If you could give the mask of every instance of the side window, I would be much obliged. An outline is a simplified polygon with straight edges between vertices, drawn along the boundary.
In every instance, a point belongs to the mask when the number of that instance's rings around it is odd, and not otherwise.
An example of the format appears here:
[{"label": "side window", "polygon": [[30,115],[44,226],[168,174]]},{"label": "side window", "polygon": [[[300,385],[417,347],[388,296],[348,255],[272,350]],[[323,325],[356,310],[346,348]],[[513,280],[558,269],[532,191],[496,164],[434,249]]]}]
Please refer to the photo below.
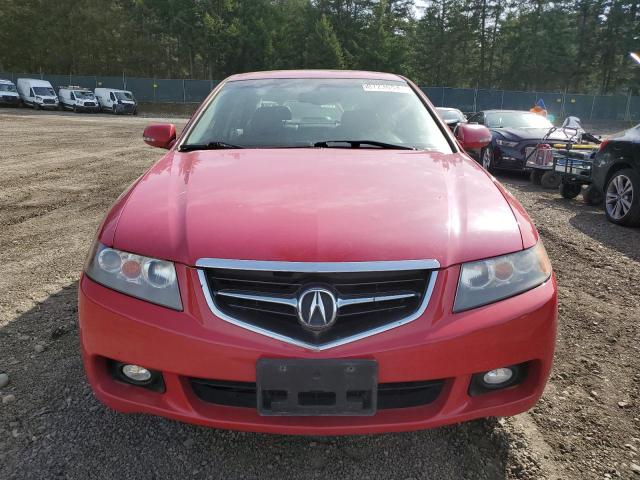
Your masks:
[{"label": "side window", "polygon": [[115,96],[113,92],[110,92],[110,97],[111,101],[115,101]]},{"label": "side window", "polygon": [[34,88],[30,88],[30,95],[28,96],[32,97],[36,97],[35,96],[33,89]]},{"label": "side window", "polygon": [[76,99],[74,93],[72,92],[70,92],[70,98],[71,100],[75,100]]}]

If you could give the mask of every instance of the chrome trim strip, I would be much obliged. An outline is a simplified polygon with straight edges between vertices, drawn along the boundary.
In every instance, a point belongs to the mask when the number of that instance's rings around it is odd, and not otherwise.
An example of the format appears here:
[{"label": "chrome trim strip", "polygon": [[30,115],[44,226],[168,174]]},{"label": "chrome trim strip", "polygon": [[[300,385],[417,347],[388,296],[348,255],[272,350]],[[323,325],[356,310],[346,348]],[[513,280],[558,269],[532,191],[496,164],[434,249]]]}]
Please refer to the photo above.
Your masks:
[{"label": "chrome trim strip", "polygon": [[305,273],[337,273],[360,272],[403,271],[410,270],[433,270],[441,268],[439,262],[435,259],[388,261],[358,262],[301,262],[267,261],[203,258],[196,261],[196,267],[203,268],[211,268],[241,270],[266,271],[294,272]]},{"label": "chrome trim strip", "polygon": [[[214,294],[232,298],[243,299],[290,306],[294,308],[298,307],[298,299],[264,294],[249,294],[234,290],[220,290]],[[360,304],[389,301],[410,298],[420,296],[416,293],[408,293],[404,294],[386,295],[368,297],[336,298],[336,306],[338,309],[345,306]]]},{"label": "chrome trim strip", "polygon": [[420,296],[415,293],[406,293],[408,294],[384,295],[371,297],[367,297],[345,298],[346,299],[338,298],[337,301],[337,307],[339,308],[345,306],[359,304],[389,301],[410,298]]},{"label": "chrome trim strip", "polygon": [[221,290],[216,292],[216,295],[218,295],[235,298],[258,301],[269,303],[278,304],[289,306],[296,308],[298,303],[297,299],[293,298],[280,297],[268,295],[247,294],[231,290]]},{"label": "chrome trim strip", "polygon": [[[411,315],[400,320],[354,335],[320,345],[315,345],[283,335],[252,325],[247,324],[227,315],[218,309],[211,295],[204,270],[198,269],[197,271],[202,290],[209,308],[213,314],[222,320],[258,334],[293,345],[314,351],[321,351],[333,348],[357,341],[401,326],[409,323],[417,319],[423,315],[428,305],[433,292],[438,275],[436,270],[431,271],[428,284],[422,301],[418,310]],[[247,268],[248,264],[243,262],[255,263],[250,261],[238,261],[243,263],[243,268],[250,269],[252,268]],[[296,262],[283,262],[289,264],[301,265]],[[377,264],[387,262],[371,262]],[[374,271],[386,271],[384,270],[371,270]],[[391,262],[397,264],[403,262]],[[324,271],[335,271],[333,270],[321,270]],[[321,264],[310,264],[313,265],[323,265]],[[439,262],[433,260],[436,264]],[[225,268],[219,266],[216,268]],[[404,270],[408,270],[405,266]]]}]

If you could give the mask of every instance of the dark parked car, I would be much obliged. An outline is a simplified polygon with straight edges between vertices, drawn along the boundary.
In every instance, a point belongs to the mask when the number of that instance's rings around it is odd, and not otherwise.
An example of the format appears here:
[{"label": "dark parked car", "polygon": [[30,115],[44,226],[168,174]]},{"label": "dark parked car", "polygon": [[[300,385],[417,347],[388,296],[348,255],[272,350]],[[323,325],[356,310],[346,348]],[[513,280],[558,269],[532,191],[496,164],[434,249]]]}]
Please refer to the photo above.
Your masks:
[{"label": "dark parked car", "polygon": [[604,195],[605,212],[610,221],[617,224],[629,226],[640,226],[640,124],[628,130],[614,135],[603,141],[597,154],[592,169],[592,175],[593,187]]},{"label": "dark parked car", "polygon": [[461,123],[467,123],[467,119],[465,115],[458,109],[454,108],[442,107],[437,107],[436,110],[440,116],[453,131],[457,125]]},{"label": "dark parked car", "polygon": [[[469,117],[469,122],[481,124],[487,126],[492,133],[492,142],[484,148],[470,153],[488,170],[496,168],[503,169],[524,170],[526,162],[526,148],[536,146],[554,125],[543,116],[528,111],[506,110],[487,110],[476,113]],[[547,141],[555,143],[568,141],[568,136],[559,130],[552,133]]]}]

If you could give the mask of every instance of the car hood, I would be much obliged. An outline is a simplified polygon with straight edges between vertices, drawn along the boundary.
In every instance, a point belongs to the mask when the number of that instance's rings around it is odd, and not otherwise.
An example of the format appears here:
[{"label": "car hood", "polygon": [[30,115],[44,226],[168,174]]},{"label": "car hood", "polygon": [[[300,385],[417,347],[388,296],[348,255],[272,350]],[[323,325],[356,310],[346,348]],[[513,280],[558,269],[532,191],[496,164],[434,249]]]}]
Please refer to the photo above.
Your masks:
[{"label": "car hood", "polygon": [[[500,128],[498,129],[492,129],[492,131],[502,136],[507,140],[512,141],[535,140],[539,140],[546,136],[549,130],[546,128]],[[564,132],[557,130],[550,135],[549,140],[552,141],[566,141],[570,138]]]},{"label": "car hood", "polygon": [[523,247],[519,226],[509,204],[490,176],[465,155],[369,149],[247,149],[191,152],[187,153],[170,152],[144,175],[119,202],[117,226],[111,240],[103,233],[102,242],[123,250],[193,265],[201,258],[213,258],[321,262],[435,259],[443,266],[518,251]]}]

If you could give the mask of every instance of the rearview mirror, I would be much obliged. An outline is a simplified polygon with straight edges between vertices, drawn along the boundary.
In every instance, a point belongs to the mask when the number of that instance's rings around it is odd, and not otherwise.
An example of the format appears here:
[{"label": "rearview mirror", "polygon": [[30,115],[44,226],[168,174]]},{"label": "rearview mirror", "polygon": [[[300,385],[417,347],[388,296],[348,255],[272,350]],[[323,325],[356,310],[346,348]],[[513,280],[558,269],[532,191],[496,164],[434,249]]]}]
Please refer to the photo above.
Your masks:
[{"label": "rearview mirror", "polygon": [[169,149],[172,147],[176,139],[176,127],[172,124],[153,124],[146,127],[143,134],[143,138],[144,142],[151,146],[160,148]]},{"label": "rearview mirror", "polygon": [[458,125],[455,134],[463,149],[468,150],[479,149],[490,143],[492,138],[491,133],[488,128],[482,125],[463,123]]}]

